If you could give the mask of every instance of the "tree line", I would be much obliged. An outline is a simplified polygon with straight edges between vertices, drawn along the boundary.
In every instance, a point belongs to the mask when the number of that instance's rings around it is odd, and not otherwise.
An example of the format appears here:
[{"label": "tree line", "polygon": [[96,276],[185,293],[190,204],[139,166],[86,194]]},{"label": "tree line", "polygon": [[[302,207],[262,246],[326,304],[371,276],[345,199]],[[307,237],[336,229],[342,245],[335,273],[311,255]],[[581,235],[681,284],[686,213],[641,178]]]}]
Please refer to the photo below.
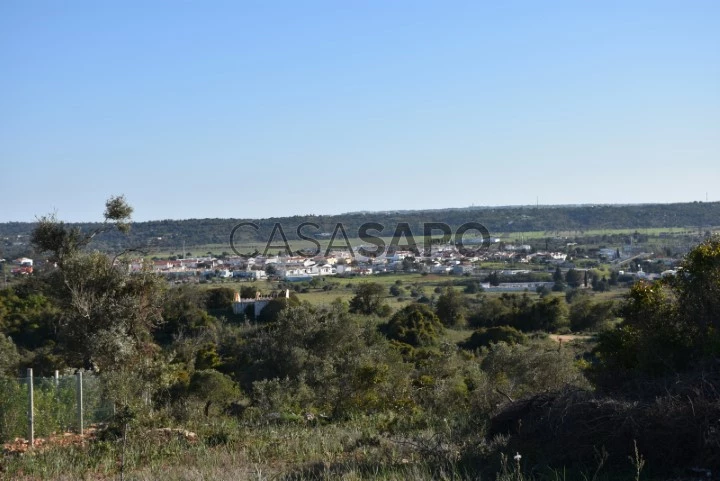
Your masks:
[{"label": "tree line", "polygon": [[[720,214],[720,202],[694,202],[689,203],[627,205],[531,206],[452,209],[364,213],[350,213],[338,215],[315,215],[280,217],[263,219],[240,218],[234,219],[217,219],[161,220],[134,223],[132,231],[128,236],[119,231],[109,232],[95,242],[95,248],[107,250],[120,249],[124,246],[149,246],[163,238],[162,244],[180,248],[183,241],[188,245],[228,244],[232,228],[241,222],[255,222],[259,227],[259,232],[249,229],[237,241],[266,243],[269,239],[275,225],[279,223],[289,240],[299,240],[296,228],[305,222],[318,225],[317,229],[309,227],[303,231],[308,235],[331,234],[340,222],[350,238],[356,238],[360,226],[368,222],[376,222],[386,227],[381,236],[392,236],[397,223],[406,223],[419,240],[425,223],[434,222],[446,223],[453,229],[470,222],[480,222],[491,232],[520,232],[541,231],[548,232],[579,231],[599,229],[639,229],[677,227],[705,230],[716,225]],[[10,244],[19,236],[29,236],[38,223],[9,222],[0,224],[0,238],[7,237]],[[67,226],[90,232],[99,227],[98,223],[72,223]]]}]

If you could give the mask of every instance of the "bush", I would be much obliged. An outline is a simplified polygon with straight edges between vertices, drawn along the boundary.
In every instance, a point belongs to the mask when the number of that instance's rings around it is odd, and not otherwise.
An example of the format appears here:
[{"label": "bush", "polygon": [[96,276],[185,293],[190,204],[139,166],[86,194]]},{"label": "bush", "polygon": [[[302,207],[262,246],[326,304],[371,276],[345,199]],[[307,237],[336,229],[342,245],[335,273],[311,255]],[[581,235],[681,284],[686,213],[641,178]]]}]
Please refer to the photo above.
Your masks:
[{"label": "bush", "polygon": [[452,287],[447,287],[443,294],[438,297],[436,308],[436,313],[441,322],[448,327],[461,327],[466,325],[465,312],[466,309],[464,296]]},{"label": "bush", "polygon": [[[304,305],[283,310],[274,323],[262,326],[247,335],[243,343],[236,346],[238,359],[233,368],[245,388],[252,392],[255,408],[267,409],[307,409],[338,417],[343,417],[358,411],[387,409],[408,396],[401,392],[408,383],[407,366],[403,364],[399,354],[390,348],[389,344],[377,331],[374,319],[361,326],[342,304],[336,303],[328,307],[316,308]],[[372,374],[376,368],[381,370]]]},{"label": "bush", "polygon": [[206,305],[207,309],[228,309],[232,308],[232,303],[233,303],[236,291],[234,289],[226,287],[220,287],[207,290]]},{"label": "bush", "polygon": [[720,238],[714,237],[699,245],[686,256],[677,274],[654,282],[638,282],[633,285],[619,311],[623,319],[622,324],[612,331],[602,333],[594,353],[597,361],[590,372],[596,382],[607,388],[621,385],[623,381],[661,376],[671,372],[680,372],[691,369],[709,359],[715,359],[720,352],[720,300]]},{"label": "bush", "polygon": [[471,325],[479,327],[487,327],[503,325],[508,325],[524,332],[530,332],[540,330],[548,332],[554,332],[568,326],[567,313],[567,307],[562,299],[555,297],[546,297],[533,302],[527,294],[518,295],[504,293],[499,298],[489,299],[484,299],[471,315],[470,320]]},{"label": "bush", "polygon": [[548,349],[547,341],[536,341],[524,345],[520,344],[510,345],[503,343],[491,344],[481,352],[481,366],[493,382],[495,387],[511,398],[518,399],[522,397],[544,392],[563,389],[569,385],[580,387],[589,387],[587,382],[580,369],[576,364],[573,353],[566,349]]},{"label": "bush", "polygon": [[295,294],[291,294],[290,298],[280,297],[273,299],[262,309],[257,317],[257,322],[262,323],[270,323],[277,320],[283,310],[293,306],[297,306],[301,303]]},{"label": "bush", "polygon": [[372,282],[368,283],[362,283],[357,286],[355,295],[351,300],[349,306],[350,312],[367,315],[372,315],[374,314],[383,316],[389,314],[388,307],[384,302],[385,289],[381,284]]},{"label": "bush", "polygon": [[476,330],[466,341],[459,343],[460,347],[470,350],[475,350],[481,347],[485,347],[495,343],[502,342],[509,344],[525,344],[528,338],[521,332],[509,326],[496,326],[498,327],[483,328]]},{"label": "bush", "polygon": [[428,346],[436,344],[443,329],[442,323],[429,307],[423,304],[414,303],[407,306],[395,314],[387,324],[381,325],[380,329],[388,338],[414,347],[421,346]]},{"label": "bush", "polygon": [[228,376],[213,369],[195,371],[191,377],[189,387],[189,392],[199,400],[205,402],[204,412],[205,416],[209,416],[209,411],[212,404],[216,404],[224,407],[234,401],[238,401],[242,394],[236,383]]},{"label": "bush", "polygon": [[597,303],[588,298],[574,301],[570,308],[569,315],[570,327],[573,332],[592,330],[596,330],[607,324],[615,318],[614,301],[609,301]]},{"label": "bush", "polygon": [[0,376],[7,374],[10,375],[15,374],[15,369],[20,359],[17,349],[11,338],[0,333]]}]

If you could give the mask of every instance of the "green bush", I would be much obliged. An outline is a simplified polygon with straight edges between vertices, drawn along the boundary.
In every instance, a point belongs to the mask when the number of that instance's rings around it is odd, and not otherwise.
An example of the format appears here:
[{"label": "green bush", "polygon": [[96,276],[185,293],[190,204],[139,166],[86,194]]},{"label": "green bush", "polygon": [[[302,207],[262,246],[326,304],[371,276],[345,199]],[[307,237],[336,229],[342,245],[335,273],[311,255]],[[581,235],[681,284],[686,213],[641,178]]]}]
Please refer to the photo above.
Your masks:
[{"label": "green bush", "polygon": [[519,344],[511,345],[503,343],[492,344],[487,348],[483,349],[481,356],[481,367],[486,372],[494,387],[514,399],[543,392],[563,389],[569,385],[580,387],[589,386],[582,372],[576,363],[572,352],[567,349],[548,349],[546,341],[529,343],[524,345]]},{"label": "green bush", "polygon": [[230,309],[232,305],[236,293],[235,289],[226,287],[219,287],[219,288],[208,289],[206,296],[206,305],[208,309]]},{"label": "green bush", "polygon": [[389,307],[384,303],[385,289],[381,284],[373,282],[365,282],[358,285],[355,290],[355,295],[351,300],[349,306],[350,312],[366,315],[376,315],[385,316],[389,314]]},{"label": "green bush", "polygon": [[589,298],[584,298],[579,300],[575,300],[570,307],[569,313],[570,329],[574,332],[596,330],[607,324],[615,318],[615,305],[613,301],[609,301],[596,303]]},{"label": "green bush", "polygon": [[677,275],[651,282],[639,282],[634,284],[619,310],[624,322],[614,330],[599,335],[598,345],[594,352],[597,360],[591,372],[596,382],[615,385],[624,378],[640,376],[660,376],[670,372],[684,371],[696,364],[720,354],[720,272],[720,238],[714,237],[699,245],[686,256]]},{"label": "green bush", "polygon": [[10,375],[14,373],[19,362],[20,358],[16,347],[11,338],[0,333],[0,376],[5,375]]},{"label": "green bush", "polygon": [[0,396],[0,441],[3,442],[11,440],[16,437],[26,437],[28,432],[27,425],[27,407],[28,403],[27,392],[27,386],[20,383],[16,379],[0,378],[0,392],[2,392],[2,396]]},{"label": "green bush", "polygon": [[436,344],[443,331],[442,323],[429,307],[423,304],[414,303],[407,306],[398,312],[390,319],[388,323],[381,325],[380,329],[388,338],[414,347],[423,346],[428,346]]},{"label": "green bush", "polygon": [[231,402],[237,401],[243,396],[236,383],[228,376],[212,369],[195,371],[190,379],[189,388],[189,392],[197,399],[205,403],[204,408],[205,417],[209,415],[209,410],[213,404],[223,407],[227,406]]},{"label": "green bush", "polygon": [[441,322],[447,327],[463,327],[466,323],[465,312],[466,308],[465,303],[465,297],[458,291],[451,287],[447,287],[445,291],[438,297],[436,308],[436,313]]},{"label": "green bush", "polygon": [[495,343],[502,342],[509,344],[525,344],[527,341],[527,336],[513,327],[507,326],[495,326],[497,327],[482,328],[475,331],[466,341],[459,343],[460,347],[470,350],[475,350]]}]

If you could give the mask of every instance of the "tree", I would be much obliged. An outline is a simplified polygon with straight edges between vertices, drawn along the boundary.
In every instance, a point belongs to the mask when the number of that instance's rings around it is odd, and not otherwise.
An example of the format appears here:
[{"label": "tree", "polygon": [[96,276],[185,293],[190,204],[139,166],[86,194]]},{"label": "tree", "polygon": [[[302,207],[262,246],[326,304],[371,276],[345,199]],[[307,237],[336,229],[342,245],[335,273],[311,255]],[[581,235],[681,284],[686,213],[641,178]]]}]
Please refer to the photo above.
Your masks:
[{"label": "tree", "polygon": [[213,369],[195,371],[190,379],[189,392],[199,400],[204,402],[204,412],[205,416],[209,416],[209,411],[212,404],[228,405],[230,403],[239,399],[242,394],[236,383],[228,376]]},{"label": "tree", "polygon": [[418,265],[414,258],[415,257],[405,257],[402,261],[402,270],[406,272],[408,272],[413,271],[418,269]]},{"label": "tree", "polygon": [[704,242],[691,251],[684,259],[677,275],[668,278],[667,283],[672,290],[678,294],[678,303],[682,306],[684,316],[688,321],[697,325],[703,331],[709,328],[720,329],[720,235]]},{"label": "tree", "polygon": [[593,302],[589,297],[584,297],[572,303],[569,311],[570,329],[575,332],[590,330],[595,330],[612,321],[615,317],[615,306],[613,301],[609,301],[597,303]]},{"label": "tree", "polygon": [[381,327],[381,331],[390,339],[415,347],[434,345],[443,331],[443,326],[440,320],[430,308],[423,304],[414,303],[407,306],[393,315],[389,322]]},{"label": "tree", "polygon": [[584,289],[575,288],[568,290],[565,294],[566,303],[571,304],[579,300],[586,299],[591,297],[591,293]]},{"label": "tree", "polygon": [[240,290],[240,297],[244,299],[254,299],[256,296],[258,292],[258,288],[254,286],[242,286]]},{"label": "tree", "polygon": [[720,238],[716,237],[707,240],[690,251],[683,261],[677,275],[652,282],[638,282],[634,284],[619,310],[623,321],[616,329],[601,334],[595,352],[598,362],[594,373],[602,381],[616,382],[620,377],[638,375],[655,376],[687,369],[696,363],[719,354],[720,297]]},{"label": "tree", "polygon": [[234,289],[226,287],[220,287],[207,290],[206,305],[208,309],[230,309],[234,300],[236,291]]},{"label": "tree", "polygon": [[[85,233],[77,227],[69,227],[52,216],[41,218],[30,239],[38,250],[48,252],[51,260],[57,262],[57,269],[49,271],[43,276],[43,291],[61,311],[57,327],[58,345],[69,365],[119,373],[114,379],[132,382],[124,387],[137,390],[153,385],[163,387],[149,378],[156,375],[155,354],[159,351],[153,341],[152,333],[162,321],[162,302],[166,281],[147,270],[129,274],[127,266],[120,257],[111,258],[104,254],[82,252],[101,233],[115,230],[127,233],[132,209],[121,196],[109,198],[105,206],[104,221],[101,227]],[[130,392],[119,388],[115,392]]]},{"label": "tree", "polygon": [[0,333],[0,376],[5,375],[13,375],[16,367],[20,359],[17,349],[11,338]]},{"label": "tree", "polygon": [[583,277],[580,272],[574,269],[569,269],[565,275],[565,280],[568,285],[573,288],[577,288],[581,285]]},{"label": "tree", "polygon": [[349,307],[350,312],[367,315],[377,315],[384,316],[388,314],[389,308],[384,302],[385,290],[383,286],[378,283],[370,282],[368,283],[362,283],[358,285],[355,292],[355,296],[351,299]]},{"label": "tree", "polygon": [[483,291],[483,289],[479,282],[475,280],[470,280],[466,285],[464,291],[467,294],[475,294]]},{"label": "tree", "polygon": [[463,295],[451,287],[447,287],[443,294],[439,296],[436,307],[436,314],[443,324],[448,327],[459,327],[466,324],[465,315],[465,301]]},{"label": "tree", "polygon": [[536,291],[541,298],[547,297],[547,296],[551,294],[551,290],[545,285],[541,285],[536,288]]},{"label": "tree", "polygon": [[289,307],[300,305],[300,301],[296,294],[292,293],[290,298],[280,297],[271,300],[260,312],[256,320],[260,323],[268,323],[276,321],[282,312]]},{"label": "tree", "polygon": [[567,308],[565,303],[561,298],[555,297],[547,297],[541,299],[530,305],[526,311],[521,311],[514,316],[514,321],[511,325],[522,331],[526,332],[540,330],[547,332],[555,332],[567,326]]},{"label": "tree", "polygon": [[220,358],[217,352],[217,346],[213,343],[206,343],[197,351],[195,359],[195,369],[197,370],[214,369],[220,366],[221,363]]},{"label": "tree", "polygon": [[[38,277],[33,276],[28,278],[13,288],[0,290],[0,332],[12,338],[14,344],[21,349],[33,350],[54,344],[58,339],[58,323],[60,316],[60,312],[51,300],[40,291],[45,287],[43,281]],[[48,366],[52,370],[58,367]]]},{"label": "tree", "polygon": [[594,372],[608,377],[611,382],[636,374],[655,376],[671,371],[687,368],[691,360],[695,343],[693,338],[701,334],[691,326],[686,326],[678,317],[676,307],[665,287],[658,283],[640,282],[634,284],[619,311],[624,321],[614,330],[601,333],[598,338],[598,344],[594,352],[599,361]]},{"label": "tree", "polygon": [[500,279],[499,275],[497,271],[493,271],[487,276],[486,281],[492,286],[499,286],[500,284]]},{"label": "tree", "polygon": [[164,293],[162,301],[162,309],[163,323],[154,329],[153,334],[155,341],[162,345],[170,344],[174,338],[180,335],[187,336],[197,336],[214,329],[217,322],[215,318],[209,315],[206,309],[207,303],[206,292],[194,286],[180,286],[180,287],[168,290]]},{"label": "tree", "polygon": [[496,388],[506,395],[516,399],[536,393],[558,391],[569,386],[576,386],[585,387],[587,383],[582,373],[576,364],[572,350],[568,349],[544,349],[533,343],[521,344],[509,344],[501,342],[489,345],[481,361],[481,367],[490,379],[494,379]]},{"label": "tree", "polygon": [[270,263],[271,264],[266,264],[265,269],[265,271],[268,276],[272,276],[277,275],[278,271],[276,266],[274,264]]},{"label": "tree", "polygon": [[495,343],[502,342],[509,344],[523,344],[527,342],[527,336],[516,329],[509,326],[495,326],[497,327],[482,328],[475,331],[466,341],[459,343],[460,347],[464,349],[473,350],[488,346]]},{"label": "tree", "polygon": [[276,321],[251,332],[241,345],[228,346],[228,351],[222,350],[223,354],[238,356],[238,361],[234,367],[243,387],[252,392],[255,404],[267,409],[310,409],[314,406],[322,412],[340,416],[357,408],[371,409],[402,402],[407,395],[402,393],[407,387],[409,377],[398,353],[390,349],[387,342],[372,325],[361,325],[348,312],[342,303],[336,302],[330,306],[317,308],[307,305],[291,307],[282,311]]},{"label": "tree", "polygon": [[30,240],[32,245],[40,251],[50,253],[50,261],[55,262],[62,267],[66,259],[74,256],[85,247],[99,234],[113,230],[117,230],[122,233],[127,233],[130,228],[130,221],[133,209],[127,202],[124,196],[114,196],[109,198],[105,205],[104,220],[101,226],[88,232],[82,232],[79,227],[67,227],[62,221],[58,221],[55,214],[38,218],[38,224],[31,234]]}]

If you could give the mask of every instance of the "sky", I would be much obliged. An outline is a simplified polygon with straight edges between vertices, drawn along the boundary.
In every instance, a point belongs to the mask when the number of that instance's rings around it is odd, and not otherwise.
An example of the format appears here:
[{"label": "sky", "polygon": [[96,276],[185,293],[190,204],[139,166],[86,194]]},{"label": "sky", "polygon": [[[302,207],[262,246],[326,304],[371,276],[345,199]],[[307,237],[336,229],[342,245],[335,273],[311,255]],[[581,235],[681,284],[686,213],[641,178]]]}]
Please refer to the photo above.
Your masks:
[{"label": "sky", "polygon": [[720,201],[720,2],[710,1],[421,1],[335,1],[29,0],[2,0],[0,12],[0,221],[29,221],[51,212],[68,221],[101,221],[105,198],[123,193],[135,209],[134,219],[238,218],[495,205]]}]

